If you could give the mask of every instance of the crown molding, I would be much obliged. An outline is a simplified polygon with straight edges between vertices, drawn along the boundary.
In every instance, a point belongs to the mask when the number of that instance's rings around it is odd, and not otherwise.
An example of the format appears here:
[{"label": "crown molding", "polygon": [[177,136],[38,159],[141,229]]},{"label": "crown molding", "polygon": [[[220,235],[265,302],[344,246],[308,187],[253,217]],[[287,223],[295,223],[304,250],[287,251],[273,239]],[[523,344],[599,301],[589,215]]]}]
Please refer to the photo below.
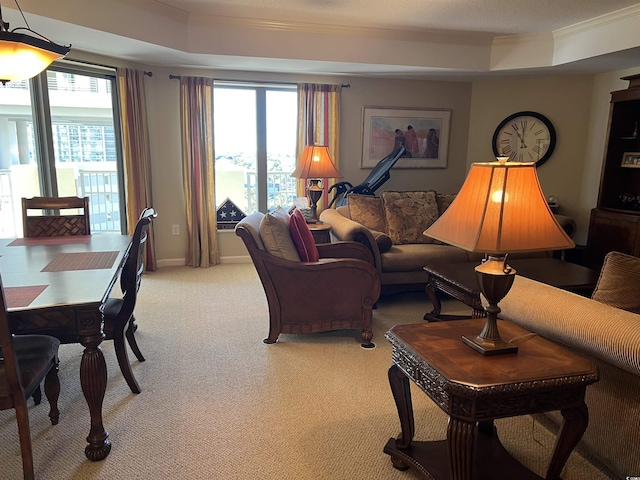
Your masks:
[{"label": "crown molding", "polygon": [[554,38],[559,38],[568,37],[586,32],[611,24],[617,23],[628,19],[632,19],[640,15],[640,3],[617,11],[594,18],[560,29],[553,31]]},{"label": "crown molding", "polygon": [[494,34],[483,32],[472,32],[437,30],[427,30],[415,28],[396,29],[387,27],[345,25],[308,22],[274,20],[222,15],[191,15],[189,25],[249,29],[288,33],[304,33],[312,35],[321,35],[345,37],[380,38],[393,40],[456,44],[476,44],[480,41],[489,44]]}]

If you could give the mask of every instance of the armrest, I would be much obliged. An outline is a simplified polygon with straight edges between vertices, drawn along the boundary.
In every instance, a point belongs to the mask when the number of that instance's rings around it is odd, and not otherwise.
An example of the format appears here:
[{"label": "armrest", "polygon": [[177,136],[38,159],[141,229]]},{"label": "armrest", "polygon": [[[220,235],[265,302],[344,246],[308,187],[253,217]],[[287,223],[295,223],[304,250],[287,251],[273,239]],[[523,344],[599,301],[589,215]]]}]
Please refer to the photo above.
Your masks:
[{"label": "armrest", "polygon": [[374,264],[373,256],[370,248],[358,242],[346,241],[341,241],[328,244],[323,244],[317,245],[319,255],[321,259],[328,258],[354,258],[362,260],[372,265]]},{"label": "armrest", "polygon": [[370,230],[362,225],[344,216],[335,209],[326,209],[321,212],[320,219],[324,222],[330,224],[332,229],[331,234],[339,241],[350,241],[359,243],[367,247],[371,252],[373,256],[373,262],[379,272],[381,272],[381,265],[380,252],[374,237]]},{"label": "armrest", "polygon": [[499,305],[501,309],[500,317],[514,322],[525,328],[549,339],[563,344],[579,352],[598,358],[636,375],[640,375],[640,316],[524,277],[517,276],[510,291]]},{"label": "armrest", "polygon": [[283,301],[286,299],[299,301],[303,297],[311,306],[315,302],[322,302],[330,298],[337,302],[344,298],[354,298],[359,296],[365,299],[372,305],[378,300],[380,289],[380,276],[372,264],[359,259],[349,258],[334,258],[322,259],[318,262],[295,262],[270,256],[264,260],[270,281],[271,281],[279,298]]}]

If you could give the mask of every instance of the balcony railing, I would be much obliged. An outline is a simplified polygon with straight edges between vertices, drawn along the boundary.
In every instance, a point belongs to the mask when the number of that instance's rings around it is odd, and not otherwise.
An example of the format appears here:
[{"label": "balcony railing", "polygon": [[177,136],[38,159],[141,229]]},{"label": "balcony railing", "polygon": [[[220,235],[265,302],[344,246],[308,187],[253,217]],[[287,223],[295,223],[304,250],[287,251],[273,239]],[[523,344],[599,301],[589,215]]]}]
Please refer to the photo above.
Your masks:
[{"label": "balcony railing", "polygon": [[[88,196],[90,208],[90,221],[92,233],[121,233],[121,220],[120,213],[119,192],[116,172],[112,171],[92,170],[85,170],[79,169],[76,180],[77,190],[77,195],[81,197]],[[13,188],[11,170],[0,170],[0,237],[5,238],[17,237],[22,235],[21,195]]]},{"label": "balcony railing", "polygon": [[85,196],[89,197],[91,231],[94,233],[121,233],[121,225],[118,181],[116,172],[112,171],[78,170],[78,196],[84,197]]},{"label": "balcony railing", "polygon": [[[286,208],[292,206],[297,195],[297,179],[291,176],[291,172],[268,172],[267,177],[267,206],[269,211],[273,210],[278,206],[282,206]],[[257,180],[257,175],[251,172],[246,174],[246,182],[245,186],[246,190],[247,213],[258,211]]]}]

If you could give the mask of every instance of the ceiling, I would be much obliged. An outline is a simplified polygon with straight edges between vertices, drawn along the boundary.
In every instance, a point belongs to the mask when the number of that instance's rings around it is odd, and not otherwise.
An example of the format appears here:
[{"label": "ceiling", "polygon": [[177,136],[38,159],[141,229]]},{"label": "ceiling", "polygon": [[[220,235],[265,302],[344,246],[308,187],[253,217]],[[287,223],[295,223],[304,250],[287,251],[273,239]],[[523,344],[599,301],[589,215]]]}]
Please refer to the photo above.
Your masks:
[{"label": "ceiling", "polygon": [[[528,2],[509,0],[275,0],[103,0],[99,3],[82,0],[59,0],[55,2],[36,0],[18,0],[31,28],[59,43],[72,45],[72,53],[81,51],[116,57],[145,65],[213,69],[416,78],[486,75],[506,75],[537,72],[592,72],[616,70],[640,66],[640,3],[634,0],[536,0]],[[3,17],[14,27],[23,26],[24,22],[12,1],[4,0]]]}]

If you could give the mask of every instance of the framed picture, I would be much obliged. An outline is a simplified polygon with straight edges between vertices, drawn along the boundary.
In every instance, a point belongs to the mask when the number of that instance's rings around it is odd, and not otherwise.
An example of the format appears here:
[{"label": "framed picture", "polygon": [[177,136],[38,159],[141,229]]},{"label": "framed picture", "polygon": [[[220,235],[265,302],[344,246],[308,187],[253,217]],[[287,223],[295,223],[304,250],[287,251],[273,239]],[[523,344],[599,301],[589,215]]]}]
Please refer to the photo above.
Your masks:
[{"label": "framed picture", "polygon": [[640,152],[624,152],[621,166],[629,168],[640,168]]},{"label": "framed picture", "polygon": [[393,168],[446,168],[448,148],[451,111],[434,109],[419,108],[370,107],[366,105],[363,109],[363,130],[361,168],[373,168],[381,160],[399,146],[404,146],[406,150],[405,155],[398,160]]}]

